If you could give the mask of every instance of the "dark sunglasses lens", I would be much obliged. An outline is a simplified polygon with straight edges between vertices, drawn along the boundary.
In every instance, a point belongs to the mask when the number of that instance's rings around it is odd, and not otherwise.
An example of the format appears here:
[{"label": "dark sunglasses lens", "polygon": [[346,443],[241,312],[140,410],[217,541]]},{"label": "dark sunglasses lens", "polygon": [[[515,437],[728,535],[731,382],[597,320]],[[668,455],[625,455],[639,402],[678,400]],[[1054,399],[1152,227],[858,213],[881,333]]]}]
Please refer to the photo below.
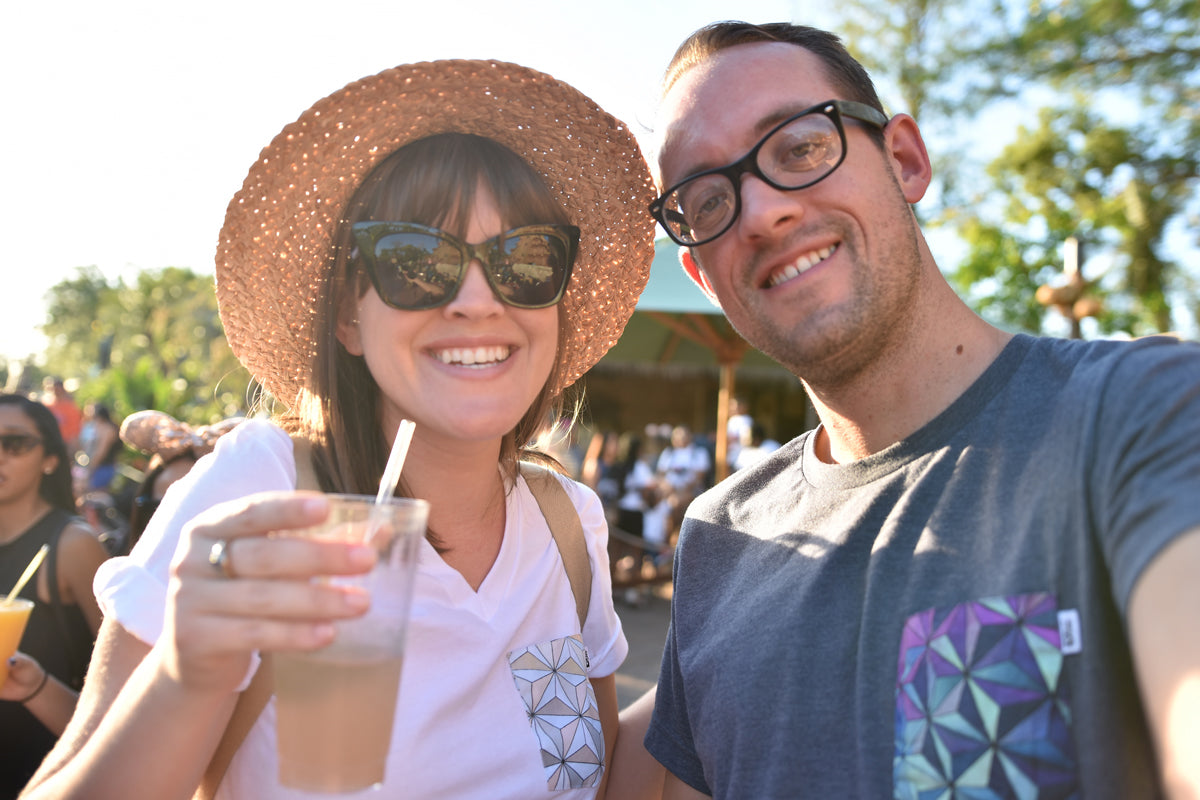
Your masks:
[{"label": "dark sunglasses lens", "polygon": [[550,234],[528,232],[515,235],[503,240],[496,254],[497,261],[489,265],[494,287],[504,302],[514,306],[536,308],[552,305],[560,299],[566,282],[571,258],[569,241]]},{"label": "dark sunglasses lens", "polygon": [[454,245],[436,236],[419,232],[401,232],[380,237],[374,247],[377,280],[382,297],[388,304],[401,309],[416,310],[436,307],[446,302],[455,292],[462,276],[462,256]]},{"label": "dark sunglasses lens", "polygon": [[0,435],[0,446],[6,454],[15,456],[22,455],[30,451],[42,441],[39,438],[31,435],[23,434],[7,434],[5,435]]}]

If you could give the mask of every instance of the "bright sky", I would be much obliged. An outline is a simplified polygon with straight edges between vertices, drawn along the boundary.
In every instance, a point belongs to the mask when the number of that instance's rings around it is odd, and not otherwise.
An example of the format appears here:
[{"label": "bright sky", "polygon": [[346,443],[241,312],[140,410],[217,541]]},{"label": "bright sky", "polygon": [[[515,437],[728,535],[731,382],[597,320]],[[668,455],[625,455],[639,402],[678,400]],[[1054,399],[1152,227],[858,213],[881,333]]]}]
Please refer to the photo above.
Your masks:
[{"label": "bright sky", "polygon": [[81,266],[97,265],[109,279],[167,266],[182,266],[209,273],[225,208],[260,151],[279,130],[319,98],[356,79],[398,64],[449,57],[494,58],[524,64],[571,83],[627,124],[646,144],[654,107],[654,87],[675,47],[686,35],[707,22],[734,17],[756,22],[791,20],[828,24],[819,0],[455,0],[206,0],[189,4],[141,0],[61,0],[55,3],[17,2],[5,9],[0,66],[7,105],[0,140],[5,163],[0,208],[6,302],[0,316],[0,357],[21,358],[44,349],[44,339],[33,329],[45,320],[45,292]]}]

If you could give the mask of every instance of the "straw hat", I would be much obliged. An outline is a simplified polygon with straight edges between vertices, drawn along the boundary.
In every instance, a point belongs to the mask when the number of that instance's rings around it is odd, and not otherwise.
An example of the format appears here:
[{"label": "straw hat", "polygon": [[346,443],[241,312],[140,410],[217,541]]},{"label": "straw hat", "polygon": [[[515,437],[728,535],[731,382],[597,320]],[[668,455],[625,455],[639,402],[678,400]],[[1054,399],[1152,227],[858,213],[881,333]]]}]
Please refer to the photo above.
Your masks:
[{"label": "straw hat", "polygon": [[646,209],[654,193],[651,175],[630,130],[573,87],[542,73],[514,64],[492,61],[446,60],[398,66],[350,84],[318,102],[285,128],[263,151],[228,208],[216,255],[216,292],[228,342],[241,362],[279,400],[290,405],[311,377],[320,289],[327,277],[332,238],[352,194],[375,165],[403,145],[442,132],[462,132],[494,139],[529,161],[582,232],[576,264],[561,306],[568,330],[556,391],[567,387],[595,364],[619,337],[647,281],[654,253],[653,222]]}]

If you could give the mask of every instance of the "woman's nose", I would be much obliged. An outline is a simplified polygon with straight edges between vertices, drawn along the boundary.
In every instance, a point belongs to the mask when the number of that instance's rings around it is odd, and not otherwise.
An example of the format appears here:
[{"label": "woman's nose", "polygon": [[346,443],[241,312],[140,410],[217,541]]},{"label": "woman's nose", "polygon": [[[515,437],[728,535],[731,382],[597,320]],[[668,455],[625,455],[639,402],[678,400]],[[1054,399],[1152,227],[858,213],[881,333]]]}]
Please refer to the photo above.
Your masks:
[{"label": "woman's nose", "polygon": [[468,266],[462,283],[455,297],[445,308],[452,313],[473,315],[498,313],[503,310],[503,305],[496,296],[485,275],[482,263],[477,259],[473,259]]}]

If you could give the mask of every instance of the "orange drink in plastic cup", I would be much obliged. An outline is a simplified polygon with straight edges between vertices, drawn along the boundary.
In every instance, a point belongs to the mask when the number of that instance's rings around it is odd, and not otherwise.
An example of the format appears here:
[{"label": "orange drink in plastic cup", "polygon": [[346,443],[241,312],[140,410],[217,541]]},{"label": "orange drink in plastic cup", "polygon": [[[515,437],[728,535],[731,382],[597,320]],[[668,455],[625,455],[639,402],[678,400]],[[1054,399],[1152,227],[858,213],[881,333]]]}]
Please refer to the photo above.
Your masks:
[{"label": "orange drink in plastic cup", "polygon": [[281,785],[310,792],[335,794],[359,791],[383,783],[396,705],[412,589],[416,573],[417,547],[425,535],[429,504],[422,500],[395,498],[378,506],[367,496],[329,495],[331,512],[325,524],[285,534],[374,544],[379,557],[374,570],[363,575],[322,578],[333,584],[355,585],[368,591],[371,609],[362,617],[337,621],[335,642],[315,652],[273,652],[279,774]]},{"label": "orange drink in plastic cup", "polygon": [[34,605],[33,601],[26,599],[19,598],[6,602],[0,599],[0,686],[6,681],[8,676],[8,660],[17,650],[24,632],[29,617]]}]

